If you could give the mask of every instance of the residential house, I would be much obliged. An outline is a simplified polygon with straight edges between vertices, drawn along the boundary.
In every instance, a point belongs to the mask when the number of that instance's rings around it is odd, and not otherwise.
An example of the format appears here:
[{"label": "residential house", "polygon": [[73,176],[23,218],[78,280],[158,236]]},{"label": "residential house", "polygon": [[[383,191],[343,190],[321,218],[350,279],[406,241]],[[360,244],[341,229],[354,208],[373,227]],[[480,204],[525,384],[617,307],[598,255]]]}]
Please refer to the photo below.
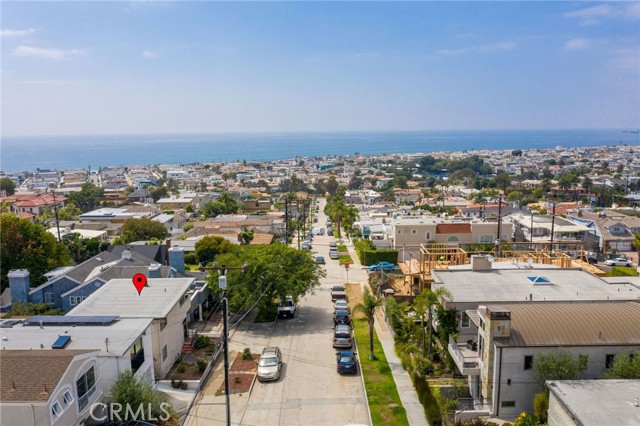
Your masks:
[{"label": "residential house", "polygon": [[67,198],[61,195],[56,195],[54,200],[54,194],[27,194],[15,193],[13,195],[1,198],[0,202],[10,202],[9,211],[14,213],[22,217],[31,217],[40,216],[45,210],[52,209],[57,205],[58,208],[64,207],[67,200]]},{"label": "residential house", "polygon": [[152,346],[152,354],[162,354],[153,360],[154,368],[157,376],[162,378],[166,375],[178,356],[182,351],[184,340],[189,336],[188,325],[188,313],[191,307],[191,287],[196,278],[147,278],[147,284],[142,290],[140,294],[132,284],[131,279],[113,279],[96,291],[88,298],[69,312],[69,316],[84,316],[115,315],[121,318],[143,318],[152,320],[150,331]]},{"label": "residential house", "polygon": [[628,216],[609,209],[598,212],[593,212],[582,210],[568,215],[567,219],[575,223],[582,224],[594,231],[591,238],[585,238],[585,243],[587,243],[592,250],[621,252],[634,250],[632,244],[634,237],[634,233],[640,232],[640,217]]},{"label": "residential house", "polygon": [[48,349],[18,350],[2,349],[0,353],[0,372],[3,380],[0,395],[0,403],[2,424],[20,426],[79,426],[90,416],[89,411],[93,403],[100,402],[102,397],[99,363],[96,350],[64,350]]},{"label": "residential house", "polygon": [[593,234],[594,230],[585,225],[567,220],[558,216],[548,215],[540,215],[537,211],[532,211],[529,215],[521,213],[515,213],[504,218],[513,222],[513,229],[512,240],[518,242],[549,242],[553,239],[554,242],[560,242],[564,241],[568,242],[585,241],[585,234]]},{"label": "residential house", "polygon": [[[41,424],[67,426],[83,424],[92,410],[98,417],[102,414],[100,409],[93,410],[93,404],[100,402],[108,402],[111,398],[111,388],[120,372],[131,370],[136,378],[151,382],[155,382],[154,359],[163,356],[160,352],[152,353],[151,318],[134,318],[126,319],[115,316],[87,317],[77,316],[36,316],[21,320],[6,320],[2,322],[2,348],[1,352],[3,385],[0,406],[2,410],[2,425],[33,425],[33,413],[29,408],[29,402],[23,395],[18,400],[14,395],[29,389],[43,395],[44,386],[39,386],[44,377],[49,395],[32,402],[47,409]],[[78,363],[65,367],[71,370],[69,376],[61,375],[57,381],[48,382],[49,368],[56,369],[60,360],[57,356],[70,356],[75,353],[85,354]],[[5,373],[5,367],[21,368]],[[5,399],[5,390],[9,390],[9,397]],[[15,360],[19,355],[23,361]]]},{"label": "residential house", "polygon": [[458,421],[483,416],[490,416],[512,421],[522,412],[532,412],[534,394],[540,391],[534,376],[535,361],[540,354],[560,349],[568,351],[584,360],[587,368],[580,373],[583,379],[597,379],[610,367],[616,354],[640,350],[640,302],[612,303],[600,302],[592,303],[541,303],[479,306],[472,321],[477,321],[478,331],[475,345],[461,347],[451,341],[448,350],[461,373],[468,376],[469,388],[473,402],[455,414]]}]

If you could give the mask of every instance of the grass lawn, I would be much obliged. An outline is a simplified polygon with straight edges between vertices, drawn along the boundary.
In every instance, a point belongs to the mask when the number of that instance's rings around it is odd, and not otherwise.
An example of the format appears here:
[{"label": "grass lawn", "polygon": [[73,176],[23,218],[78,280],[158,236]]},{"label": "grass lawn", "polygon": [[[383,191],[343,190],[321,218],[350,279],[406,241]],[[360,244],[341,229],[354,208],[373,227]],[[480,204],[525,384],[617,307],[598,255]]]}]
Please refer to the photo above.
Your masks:
[{"label": "grass lawn", "polygon": [[354,264],[353,260],[350,255],[340,255],[339,258],[339,264],[342,265],[343,265],[348,262],[352,265]]},{"label": "grass lawn", "polygon": [[606,277],[607,276],[611,277],[632,276],[638,276],[638,273],[635,268],[631,267],[619,266],[613,266],[611,271],[607,273]]},{"label": "grass lawn", "polygon": [[[367,320],[359,315],[353,317],[354,334],[357,342],[357,350],[361,363],[360,368],[363,375],[373,426],[391,425],[400,426],[409,425],[405,411],[400,400],[392,374],[379,340],[374,331],[374,350],[375,360],[369,360],[369,332]],[[347,285],[346,290],[351,308],[361,301],[362,297],[359,285]]]}]

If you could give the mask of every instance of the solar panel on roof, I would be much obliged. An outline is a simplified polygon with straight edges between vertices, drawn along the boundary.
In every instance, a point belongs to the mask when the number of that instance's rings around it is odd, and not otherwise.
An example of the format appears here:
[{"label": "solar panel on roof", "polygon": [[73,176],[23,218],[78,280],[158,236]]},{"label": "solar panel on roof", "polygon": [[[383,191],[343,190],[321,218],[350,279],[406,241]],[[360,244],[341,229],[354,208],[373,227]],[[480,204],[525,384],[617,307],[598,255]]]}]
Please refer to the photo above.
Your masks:
[{"label": "solar panel on roof", "polygon": [[57,340],[53,343],[52,348],[53,349],[64,349],[68,344],[71,340],[70,336],[65,335],[63,336],[59,336]]},{"label": "solar panel on roof", "polygon": [[117,316],[34,316],[24,320],[24,325],[29,325],[33,326],[42,324],[43,325],[105,325],[113,322],[120,317]]}]

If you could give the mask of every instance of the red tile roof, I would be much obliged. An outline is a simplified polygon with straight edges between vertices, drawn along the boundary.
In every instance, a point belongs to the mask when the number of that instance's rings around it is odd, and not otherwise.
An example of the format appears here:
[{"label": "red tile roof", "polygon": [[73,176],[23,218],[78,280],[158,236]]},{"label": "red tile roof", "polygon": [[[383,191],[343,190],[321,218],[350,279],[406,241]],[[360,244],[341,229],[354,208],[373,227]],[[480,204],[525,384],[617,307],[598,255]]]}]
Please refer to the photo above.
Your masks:
[{"label": "red tile roof", "polygon": [[471,234],[471,224],[467,223],[462,223],[458,224],[436,224],[436,234]]}]

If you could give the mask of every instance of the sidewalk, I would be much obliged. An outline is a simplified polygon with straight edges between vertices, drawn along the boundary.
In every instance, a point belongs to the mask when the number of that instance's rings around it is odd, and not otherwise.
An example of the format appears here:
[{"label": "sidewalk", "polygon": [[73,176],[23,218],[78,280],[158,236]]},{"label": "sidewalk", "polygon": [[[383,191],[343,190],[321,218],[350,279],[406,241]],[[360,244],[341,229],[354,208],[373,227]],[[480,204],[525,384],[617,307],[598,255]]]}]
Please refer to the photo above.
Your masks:
[{"label": "sidewalk", "polygon": [[[394,343],[394,339],[389,330],[381,312],[377,311],[374,325],[377,336],[382,345],[387,361],[392,373],[401,402],[406,411],[408,421],[411,426],[429,426],[426,417],[423,405],[419,401],[418,396],[411,379],[406,370],[402,367],[401,362],[395,352]],[[363,269],[358,270],[356,269],[353,274],[353,279],[358,281],[363,289],[367,284],[368,280],[366,271]],[[355,249],[351,240],[346,240],[345,242],[351,256],[358,265],[359,263]]]}]

